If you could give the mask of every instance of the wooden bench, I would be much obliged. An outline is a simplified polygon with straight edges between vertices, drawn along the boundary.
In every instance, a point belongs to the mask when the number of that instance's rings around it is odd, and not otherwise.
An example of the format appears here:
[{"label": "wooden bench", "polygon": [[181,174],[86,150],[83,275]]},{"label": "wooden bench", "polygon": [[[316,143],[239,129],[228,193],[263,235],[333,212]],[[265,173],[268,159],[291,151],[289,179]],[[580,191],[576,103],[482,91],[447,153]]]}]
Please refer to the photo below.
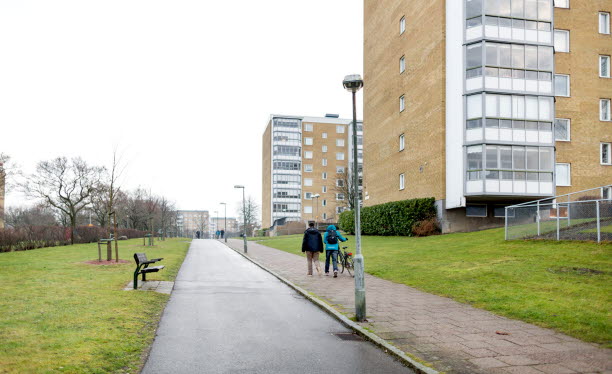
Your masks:
[{"label": "wooden bench", "polygon": [[163,258],[159,258],[148,260],[145,253],[134,253],[134,259],[136,263],[136,268],[134,272],[133,281],[133,285],[134,289],[137,289],[138,275],[142,274],[142,281],[146,281],[146,273],[158,272],[165,267],[163,265],[159,266],[149,267],[149,265],[159,261],[163,260]]}]

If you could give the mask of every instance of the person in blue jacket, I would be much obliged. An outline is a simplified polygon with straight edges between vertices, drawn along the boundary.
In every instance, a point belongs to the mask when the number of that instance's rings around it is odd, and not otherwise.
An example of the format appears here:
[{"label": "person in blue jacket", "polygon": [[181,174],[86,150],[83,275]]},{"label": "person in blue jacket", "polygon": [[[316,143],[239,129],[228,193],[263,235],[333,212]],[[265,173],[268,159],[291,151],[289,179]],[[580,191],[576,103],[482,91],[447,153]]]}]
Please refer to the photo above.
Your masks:
[{"label": "person in blue jacket", "polygon": [[334,278],[337,277],[338,270],[337,261],[339,246],[339,242],[344,242],[349,239],[343,237],[334,225],[329,225],[324,235],[323,241],[325,245],[326,249],[325,274],[327,277],[329,274],[330,256],[333,263]]}]

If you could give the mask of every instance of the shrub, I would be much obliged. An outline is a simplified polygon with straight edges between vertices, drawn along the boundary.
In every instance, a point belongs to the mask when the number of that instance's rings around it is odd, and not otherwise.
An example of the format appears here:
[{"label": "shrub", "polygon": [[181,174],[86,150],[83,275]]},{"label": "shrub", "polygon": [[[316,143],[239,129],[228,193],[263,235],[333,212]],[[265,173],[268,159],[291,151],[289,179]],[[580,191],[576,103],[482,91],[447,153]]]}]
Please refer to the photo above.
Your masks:
[{"label": "shrub", "polygon": [[435,217],[431,217],[420,221],[416,223],[413,227],[412,231],[413,235],[418,237],[423,236],[428,236],[438,234],[440,231],[437,221]]},{"label": "shrub", "polygon": [[[361,230],[363,235],[398,236],[413,236],[413,228],[417,223],[431,218],[435,220],[436,213],[435,202],[435,198],[420,198],[386,203],[362,208],[361,213]],[[354,215],[353,211],[346,211],[340,214],[339,225],[341,229],[349,233],[354,234]]]}]

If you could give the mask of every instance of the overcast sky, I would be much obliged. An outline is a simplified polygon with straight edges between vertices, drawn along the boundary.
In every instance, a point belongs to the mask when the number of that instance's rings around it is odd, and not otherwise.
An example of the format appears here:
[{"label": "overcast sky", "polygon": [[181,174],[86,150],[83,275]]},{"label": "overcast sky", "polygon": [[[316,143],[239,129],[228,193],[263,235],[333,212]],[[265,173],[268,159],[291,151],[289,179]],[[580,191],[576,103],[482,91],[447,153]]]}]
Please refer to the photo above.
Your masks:
[{"label": "overcast sky", "polygon": [[[180,209],[222,210],[221,201],[228,202],[228,215],[233,215],[242,194],[232,186],[244,183],[248,194],[261,201],[261,149],[262,135],[271,113],[322,116],[326,113],[337,113],[346,118],[352,116],[350,94],[342,89],[341,81],[346,74],[362,73],[363,6],[359,0],[198,0],[73,0],[0,0],[0,152],[7,153],[27,172],[32,172],[37,161],[63,156],[80,156],[92,164],[109,165],[116,146],[128,165],[122,183],[126,188],[146,187],[175,201]],[[13,193],[8,196],[8,206],[23,204],[23,198]]]}]

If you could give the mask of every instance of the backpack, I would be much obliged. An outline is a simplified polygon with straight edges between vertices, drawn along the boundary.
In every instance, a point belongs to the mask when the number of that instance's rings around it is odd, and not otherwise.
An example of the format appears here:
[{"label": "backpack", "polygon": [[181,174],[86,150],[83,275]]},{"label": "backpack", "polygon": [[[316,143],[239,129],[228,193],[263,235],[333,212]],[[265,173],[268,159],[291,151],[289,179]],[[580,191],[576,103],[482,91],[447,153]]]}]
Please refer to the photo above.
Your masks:
[{"label": "backpack", "polygon": [[332,230],[328,232],[327,239],[327,243],[330,244],[337,244],[338,242],[338,238],[336,230]]}]

